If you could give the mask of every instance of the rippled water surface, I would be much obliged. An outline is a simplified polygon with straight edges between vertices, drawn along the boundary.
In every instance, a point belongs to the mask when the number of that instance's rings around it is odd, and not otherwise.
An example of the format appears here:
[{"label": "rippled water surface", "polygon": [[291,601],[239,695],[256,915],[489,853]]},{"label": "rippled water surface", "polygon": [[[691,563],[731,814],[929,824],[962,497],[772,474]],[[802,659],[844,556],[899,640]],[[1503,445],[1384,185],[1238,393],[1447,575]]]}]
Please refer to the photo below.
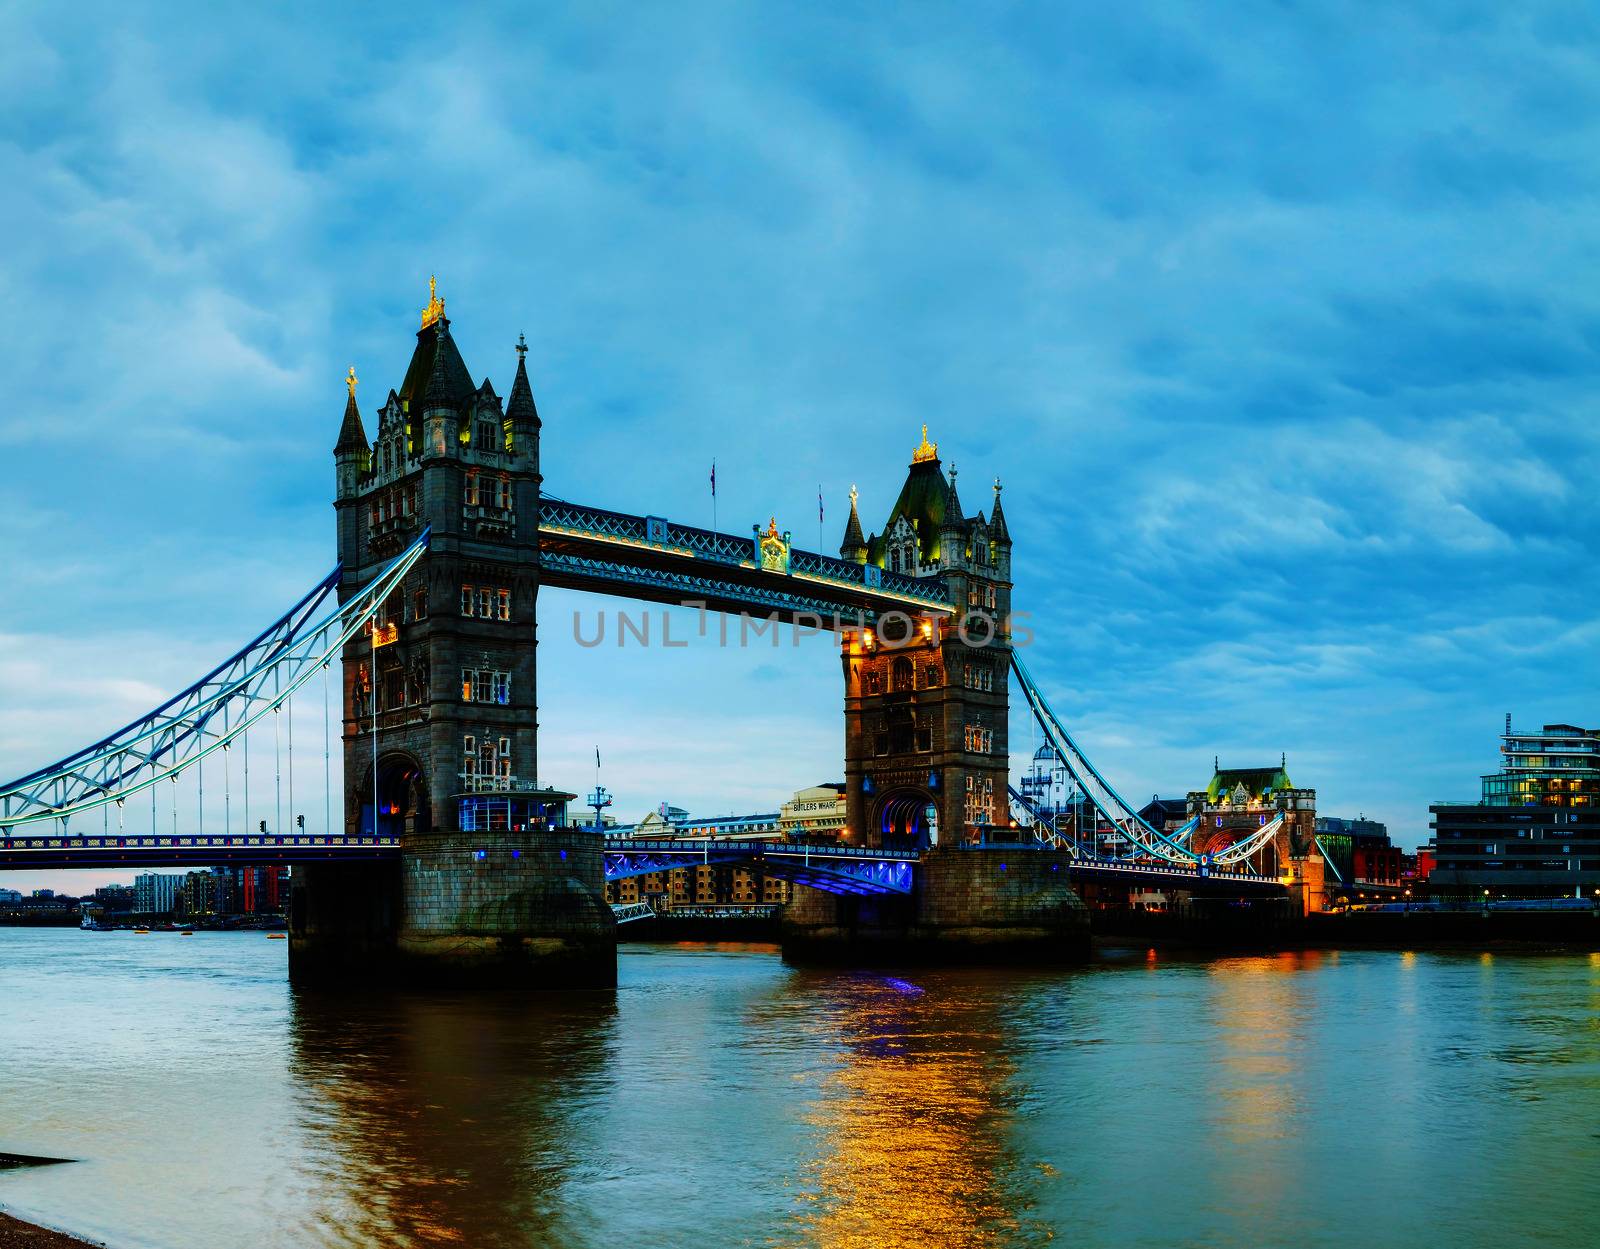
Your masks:
[{"label": "rippled water surface", "polygon": [[1171,962],[1139,951],[1066,973],[927,972],[892,976],[791,970],[766,946],[623,947],[618,992],[531,997],[333,997],[292,992],[285,983],[285,943],[247,934],[161,935],[0,930],[0,1151],[73,1157],[73,1165],[0,1173],[0,1207],[122,1246],[581,1246],[1208,1245],[1590,1245],[1600,1183],[1600,957],[1343,953]]}]

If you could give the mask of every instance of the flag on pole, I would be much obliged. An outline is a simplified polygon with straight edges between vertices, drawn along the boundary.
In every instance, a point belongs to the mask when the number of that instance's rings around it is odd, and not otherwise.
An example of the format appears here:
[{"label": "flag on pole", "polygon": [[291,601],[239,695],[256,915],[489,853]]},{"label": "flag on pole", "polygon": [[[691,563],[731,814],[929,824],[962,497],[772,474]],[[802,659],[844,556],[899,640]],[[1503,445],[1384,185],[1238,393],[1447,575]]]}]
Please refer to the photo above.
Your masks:
[{"label": "flag on pole", "polygon": [[710,487],[712,496],[715,497],[716,493],[716,467],[714,459],[713,461],[710,473]]},{"label": "flag on pole", "polygon": [[597,769],[601,766],[601,762],[600,753],[598,746],[596,746],[596,763]]},{"label": "flag on pole", "polygon": [[818,503],[819,521],[819,525],[824,523],[824,507],[822,489],[819,483]]}]

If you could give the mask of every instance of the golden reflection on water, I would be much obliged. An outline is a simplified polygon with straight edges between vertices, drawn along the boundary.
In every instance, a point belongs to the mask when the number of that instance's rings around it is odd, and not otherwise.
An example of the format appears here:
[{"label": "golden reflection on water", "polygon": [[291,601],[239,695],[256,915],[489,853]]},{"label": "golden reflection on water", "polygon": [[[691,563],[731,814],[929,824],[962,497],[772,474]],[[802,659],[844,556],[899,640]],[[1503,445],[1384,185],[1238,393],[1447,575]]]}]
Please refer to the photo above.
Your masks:
[{"label": "golden reflection on water", "polygon": [[899,1246],[983,1247],[1049,1236],[1019,1213],[1027,1208],[1016,1190],[1050,1173],[1047,1167],[1035,1168],[1031,1178],[1005,1147],[1012,1062],[1002,1054],[1002,1025],[981,993],[966,1001],[959,984],[942,983],[930,993],[893,978],[864,977],[845,982],[823,1013],[837,1031],[839,1066],[823,1075],[813,1102],[802,1114],[815,1133],[816,1155],[804,1169],[796,1218],[797,1243],[828,1249],[892,1249]]},{"label": "golden reflection on water", "polygon": [[564,1214],[551,1199],[578,1148],[559,1108],[562,1097],[604,1065],[603,1039],[615,1005],[609,995],[550,996],[534,1003],[510,997],[340,999],[302,993],[292,1014],[293,1071],[297,1077],[298,1125],[314,1148],[304,1168],[310,1218],[287,1237],[287,1243],[385,1246],[520,1246],[548,1241],[527,1238],[534,1227],[562,1240]]}]

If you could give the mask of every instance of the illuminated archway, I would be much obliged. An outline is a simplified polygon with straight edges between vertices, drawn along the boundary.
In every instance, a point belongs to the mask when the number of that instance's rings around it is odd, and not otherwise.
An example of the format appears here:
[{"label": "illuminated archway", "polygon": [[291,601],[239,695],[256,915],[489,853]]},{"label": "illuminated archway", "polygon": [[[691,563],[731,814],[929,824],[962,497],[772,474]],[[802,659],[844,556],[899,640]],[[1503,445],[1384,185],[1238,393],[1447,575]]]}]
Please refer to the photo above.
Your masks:
[{"label": "illuminated archway", "polygon": [[426,779],[420,763],[410,754],[397,752],[382,756],[378,762],[376,794],[377,808],[374,820],[372,772],[368,767],[360,798],[361,826],[362,833],[399,836],[410,832],[427,831],[432,827]]},{"label": "illuminated archway", "polygon": [[872,825],[878,832],[881,847],[888,849],[924,849],[933,843],[934,838],[927,811],[934,805],[934,799],[927,790],[919,788],[900,788],[884,794],[875,805]]}]

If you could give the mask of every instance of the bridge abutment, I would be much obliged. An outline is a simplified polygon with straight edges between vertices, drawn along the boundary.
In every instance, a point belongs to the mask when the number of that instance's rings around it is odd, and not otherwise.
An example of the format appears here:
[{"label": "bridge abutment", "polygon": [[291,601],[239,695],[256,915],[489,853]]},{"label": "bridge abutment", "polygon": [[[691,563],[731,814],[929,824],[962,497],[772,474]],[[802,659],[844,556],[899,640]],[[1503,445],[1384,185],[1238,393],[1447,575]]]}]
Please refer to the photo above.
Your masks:
[{"label": "bridge abutment", "polygon": [[603,895],[602,835],[588,830],[564,828],[542,832],[429,833],[407,837],[403,868],[404,912],[396,943],[396,963],[407,982],[480,987],[613,987],[616,982],[616,924]]},{"label": "bridge abutment", "polygon": [[916,889],[910,897],[834,895],[799,886],[781,921],[784,957],[795,962],[1030,965],[1076,962],[1088,956],[1090,914],[1070,884],[1070,856],[1064,852],[1018,848],[946,846],[929,849],[918,864]]},{"label": "bridge abutment", "polygon": [[296,869],[291,911],[290,974],[296,984],[399,984],[413,987],[606,988],[616,985],[615,918],[603,899],[602,837],[586,830],[558,829],[532,832],[441,832],[407,835],[400,864],[322,864]]}]

